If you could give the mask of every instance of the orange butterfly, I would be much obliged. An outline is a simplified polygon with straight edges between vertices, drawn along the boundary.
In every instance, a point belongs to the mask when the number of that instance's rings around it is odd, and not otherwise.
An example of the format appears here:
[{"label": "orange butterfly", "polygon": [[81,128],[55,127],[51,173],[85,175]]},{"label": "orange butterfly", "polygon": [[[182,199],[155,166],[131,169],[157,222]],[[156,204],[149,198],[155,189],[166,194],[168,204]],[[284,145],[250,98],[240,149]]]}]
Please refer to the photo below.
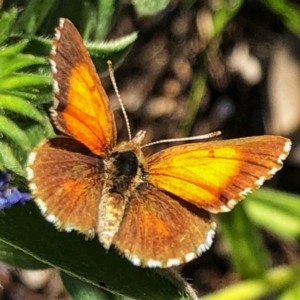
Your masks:
[{"label": "orange butterfly", "polygon": [[55,98],[51,113],[55,125],[64,135],[43,142],[30,154],[27,171],[30,187],[36,202],[48,221],[52,222],[60,230],[76,230],[91,238],[97,235],[102,245],[107,249],[113,245],[135,265],[151,267],[169,267],[190,261],[203,253],[211,246],[216,226],[209,213],[228,212],[249,193],[261,186],[265,180],[271,178],[282,166],[282,162],[287,156],[291,147],[290,140],[277,136],[263,136],[212,142],[187,144],[168,148],[149,157],[144,156],[141,147],[145,132],[141,130],[133,139],[116,145],[116,130],[114,118],[108,99],[92,62],[80,36],[72,23],[66,19],[60,19],[60,24],[56,31],[51,57],[54,85]]}]

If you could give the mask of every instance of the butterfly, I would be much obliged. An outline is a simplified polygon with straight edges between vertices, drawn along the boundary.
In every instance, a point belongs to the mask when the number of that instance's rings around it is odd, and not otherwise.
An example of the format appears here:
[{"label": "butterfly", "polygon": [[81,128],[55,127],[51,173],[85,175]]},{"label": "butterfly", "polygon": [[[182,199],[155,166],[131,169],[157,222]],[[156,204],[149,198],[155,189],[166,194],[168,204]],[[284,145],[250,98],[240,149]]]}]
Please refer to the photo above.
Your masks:
[{"label": "butterfly", "polygon": [[31,153],[28,160],[27,175],[33,196],[43,215],[60,230],[81,232],[88,238],[98,237],[101,244],[107,249],[113,246],[136,266],[166,268],[190,261],[194,259],[210,248],[214,236],[216,225],[211,215],[229,211],[248,194],[259,187],[280,169],[291,148],[291,140],[278,136],[261,136],[227,140],[191,143],[168,148],[149,156],[143,155],[142,146],[145,132],[140,130],[134,138],[117,144],[116,126],[108,98],[80,35],[69,19],[61,18],[56,31],[50,56],[53,76],[54,102],[51,111],[52,121],[62,134],[41,142]]}]

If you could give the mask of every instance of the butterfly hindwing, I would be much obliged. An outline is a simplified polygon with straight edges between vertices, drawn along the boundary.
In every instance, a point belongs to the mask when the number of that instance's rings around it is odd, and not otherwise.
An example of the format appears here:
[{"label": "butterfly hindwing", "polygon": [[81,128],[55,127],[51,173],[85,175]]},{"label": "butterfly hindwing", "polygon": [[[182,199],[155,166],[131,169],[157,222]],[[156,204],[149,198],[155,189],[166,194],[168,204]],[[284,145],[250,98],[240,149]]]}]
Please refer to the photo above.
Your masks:
[{"label": "butterfly hindwing", "polygon": [[61,229],[69,230],[74,229],[84,233],[92,237],[97,226],[98,207],[104,179],[103,172],[102,160],[89,155],[90,151],[85,146],[73,139],[66,137],[56,137],[41,143],[31,154],[29,160],[27,170],[29,184],[36,202],[47,219]]},{"label": "butterfly hindwing", "polygon": [[148,183],[143,183],[138,186],[128,203],[119,230],[114,238],[114,242],[118,249],[122,253],[135,264],[150,267],[168,267],[189,261],[200,255],[210,247],[213,239],[215,224],[211,219],[209,213],[196,207],[183,202],[179,199],[175,199]]}]

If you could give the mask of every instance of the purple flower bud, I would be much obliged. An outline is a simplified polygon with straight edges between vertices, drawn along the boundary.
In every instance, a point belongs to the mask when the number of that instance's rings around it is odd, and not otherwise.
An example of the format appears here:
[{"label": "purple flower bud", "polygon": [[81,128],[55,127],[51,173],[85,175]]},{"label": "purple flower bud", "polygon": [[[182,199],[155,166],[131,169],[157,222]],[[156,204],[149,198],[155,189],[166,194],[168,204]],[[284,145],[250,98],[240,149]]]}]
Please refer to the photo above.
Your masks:
[{"label": "purple flower bud", "polygon": [[31,194],[29,193],[24,193],[20,192],[17,188],[13,187],[9,187],[8,183],[11,176],[10,172],[0,171],[0,209],[2,209],[10,206],[17,203],[25,204],[27,201],[31,199]]}]

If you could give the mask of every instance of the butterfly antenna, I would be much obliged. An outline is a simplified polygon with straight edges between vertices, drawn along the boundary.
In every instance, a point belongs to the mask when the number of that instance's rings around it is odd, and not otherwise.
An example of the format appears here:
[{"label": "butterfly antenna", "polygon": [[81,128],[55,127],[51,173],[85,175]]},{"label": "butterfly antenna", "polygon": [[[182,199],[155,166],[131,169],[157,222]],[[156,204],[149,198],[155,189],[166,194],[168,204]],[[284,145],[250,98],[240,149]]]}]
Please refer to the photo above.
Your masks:
[{"label": "butterfly antenna", "polygon": [[132,140],[131,130],[129,120],[122,100],[117,86],[114,74],[114,70],[112,65],[112,61],[109,60],[107,61],[109,73],[111,79],[112,85],[113,83],[114,90],[119,101],[120,105],[125,121],[128,133],[129,139],[130,140]]},{"label": "butterfly antenna", "polygon": [[176,138],[161,140],[149,143],[142,146],[140,147],[142,148],[150,146],[157,144],[165,143],[178,142],[184,142],[189,141],[206,139],[214,137],[221,135],[221,131],[216,131],[207,134],[196,136],[190,137]]}]

